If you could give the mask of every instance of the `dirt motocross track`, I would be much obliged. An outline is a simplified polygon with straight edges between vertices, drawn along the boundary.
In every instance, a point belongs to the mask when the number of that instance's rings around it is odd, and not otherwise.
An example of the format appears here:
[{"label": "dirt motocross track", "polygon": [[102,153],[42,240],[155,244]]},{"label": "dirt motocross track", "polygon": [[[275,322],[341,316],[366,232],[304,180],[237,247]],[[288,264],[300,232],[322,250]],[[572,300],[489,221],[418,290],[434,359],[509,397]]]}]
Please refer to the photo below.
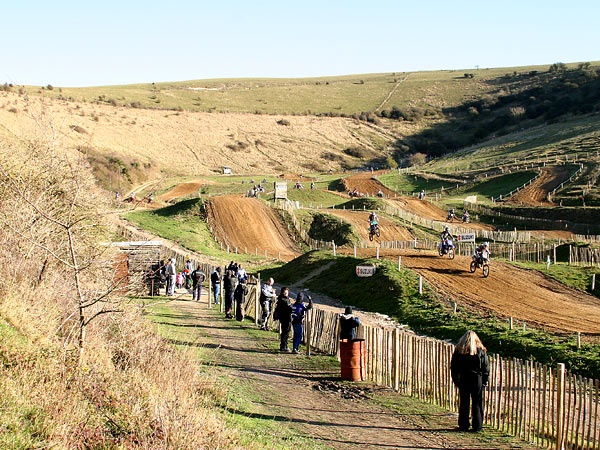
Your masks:
[{"label": "dirt motocross track", "polygon": [[287,233],[287,227],[271,208],[261,201],[254,198],[245,198],[238,195],[228,195],[224,196],[211,198],[207,206],[209,221],[215,235],[229,244],[232,251],[237,247],[240,252],[254,253],[256,248],[261,255],[267,250],[268,256],[277,257],[280,252],[281,260],[290,260],[300,254],[299,248]]},{"label": "dirt motocross track", "polygon": [[547,201],[547,194],[553,190],[569,178],[571,170],[567,167],[561,166],[555,166],[543,170],[541,176],[530,185],[521,190],[509,198],[508,203],[514,203],[532,206],[548,206],[552,204]]},{"label": "dirt motocross track", "polygon": [[[327,212],[341,218],[352,225],[355,229],[362,241],[369,242],[369,237],[368,224],[369,212],[363,212],[344,210],[327,210]],[[391,241],[395,240],[404,241],[409,241],[413,239],[412,234],[405,228],[383,217],[379,217],[380,232],[381,234],[380,238],[374,237],[373,246],[382,241]]]},{"label": "dirt motocross track", "polygon": [[173,188],[157,197],[158,200],[167,201],[197,192],[204,184],[214,184],[214,182],[210,182],[206,180],[195,180],[197,181],[182,183],[174,187]]},{"label": "dirt motocross track", "polygon": [[[473,274],[469,272],[470,257],[457,256],[454,260],[440,256],[430,251],[408,250],[400,251],[384,250],[384,257],[397,261],[398,255],[402,256],[402,267],[413,269],[424,277],[427,282],[446,298],[457,302],[459,306],[491,312],[504,317],[513,317],[530,325],[556,332],[574,333],[578,331],[589,336],[589,340],[598,341],[600,334],[600,299],[568,287],[554,280],[547,278],[538,271],[526,270],[493,260],[490,264],[490,276],[484,279],[480,269]],[[373,254],[373,249],[360,250],[360,255]]]},{"label": "dirt motocross track", "polygon": [[377,175],[385,173],[387,171],[375,171],[372,173],[367,171],[345,178],[342,180],[346,190],[351,191],[357,189],[358,192],[366,195],[375,196],[380,189],[385,196],[389,196],[393,197],[396,193],[383,185],[383,184],[373,177]]}]

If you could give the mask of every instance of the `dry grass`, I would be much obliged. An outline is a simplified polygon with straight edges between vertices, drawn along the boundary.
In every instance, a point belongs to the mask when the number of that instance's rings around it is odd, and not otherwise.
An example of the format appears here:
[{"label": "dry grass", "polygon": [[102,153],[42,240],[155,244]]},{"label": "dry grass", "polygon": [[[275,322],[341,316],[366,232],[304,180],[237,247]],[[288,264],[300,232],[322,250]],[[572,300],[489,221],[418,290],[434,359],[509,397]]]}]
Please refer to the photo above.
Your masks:
[{"label": "dry grass", "polygon": [[[65,147],[91,149],[94,154],[121,159],[130,173],[137,168],[148,178],[161,176],[202,175],[219,172],[223,166],[231,166],[234,173],[260,173],[305,172],[308,166],[316,163],[323,169],[340,170],[345,160],[352,160],[341,151],[351,146],[363,146],[373,150],[383,148],[383,144],[392,140],[390,136],[352,119],[338,118],[320,118],[305,116],[275,116],[235,113],[178,113],[153,110],[118,107],[101,104],[79,103],[30,97],[28,101],[9,92],[0,95],[20,109],[28,107],[32,114],[14,114],[0,108],[0,121],[6,132],[20,138],[39,134],[38,126],[32,118],[36,112],[43,109],[53,116],[58,138]],[[118,172],[113,169],[114,179],[108,173],[102,174],[108,187],[116,190]],[[319,157],[326,151],[340,157],[329,161]],[[277,125],[283,118],[290,126]],[[78,133],[76,129],[85,129],[87,133]]]},{"label": "dry grass", "polygon": [[[122,312],[101,316],[88,326],[85,351],[79,360],[76,342],[78,323],[74,314],[76,305],[72,276],[67,268],[49,255],[50,250],[58,255],[62,241],[28,209],[19,204],[7,189],[0,189],[0,208],[3,213],[3,232],[0,236],[0,414],[0,449],[44,448],[91,449],[237,448],[235,431],[226,429],[224,421],[214,407],[225,395],[221,385],[209,376],[202,374],[191,354],[175,350],[169,343],[155,335],[144,319],[138,305],[121,301]],[[0,157],[1,169],[21,167],[20,182],[35,193],[39,183],[30,175],[35,173],[37,158],[22,166],[29,156],[40,150],[38,144],[27,147],[3,147]],[[80,177],[82,189],[76,209],[94,207],[100,198],[94,188]],[[59,186],[56,190],[46,191],[47,196],[61,198],[70,194]],[[96,289],[97,280],[83,276],[85,292]],[[87,245],[76,248],[82,260],[89,258]],[[21,225],[35,230],[31,234],[23,235]],[[47,165],[49,175],[53,176],[55,168]],[[51,214],[61,214],[61,210],[47,210]]]}]

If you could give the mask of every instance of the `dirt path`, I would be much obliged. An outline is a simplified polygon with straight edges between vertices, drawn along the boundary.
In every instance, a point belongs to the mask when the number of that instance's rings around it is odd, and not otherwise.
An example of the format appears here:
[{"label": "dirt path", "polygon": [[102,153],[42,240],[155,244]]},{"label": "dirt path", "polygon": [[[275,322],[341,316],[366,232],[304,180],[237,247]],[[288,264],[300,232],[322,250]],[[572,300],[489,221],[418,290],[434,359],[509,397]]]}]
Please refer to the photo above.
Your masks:
[{"label": "dirt path", "polygon": [[255,248],[267,250],[269,256],[277,256],[280,252],[282,260],[290,260],[300,254],[299,248],[287,233],[287,227],[272,210],[263,202],[254,198],[245,198],[238,195],[226,195],[228,196],[213,197],[208,203],[208,214],[216,235],[228,239],[230,247],[236,247],[243,252],[253,252]]},{"label": "dirt path", "polygon": [[563,182],[569,178],[570,174],[570,168],[561,166],[555,166],[543,170],[541,176],[530,185],[526,187],[514,195],[509,198],[508,203],[514,203],[532,206],[549,206],[553,204],[547,201],[547,194],[556,188]]},{"label": "dirt path", "polygon": [[[489,278],[483,278],[480,271],[470,274],[469,267],[471,258],[458,256],[453,260],[442,258],[430,251],[408,250],[385,250],[384,257],[397,261],[398,255],[402,255],[402,265],[413,270],[422,275],[429,284],[445,297],[457,301],[461,306],[491,312],[504,317],[514,317],[531,325],[556,332],[574,333],[579,331],[590,340],[598,341],[600,326],[600,299],[568,287],[554,280],[544,277],[540,272],[522,269],[502,262],[491,260]],[[370,249],[362,249],[358,252],[362,255],[375,253]]]},{"label": "dirt path", "polygon": [[[276,334],[251,331],[252,325],[228,321],[207,308],[206,302],[175,301],[170,304],[170,313],[154,317],[164,326],[176,327],[177,339],[170,340],[177,345],[187,345],[210,349],[210,360],[203,363],[219,368],[219,378],[241,384],[252,391],[252,403],[244,408],[232,403],[226,410],[234,416],[253,417],[276,427],[277,433],[290,432],[334,449],[490,449],[503,449],[512,447],[511,443],[494,432],[487,431],[480,435],[455,432],[456,416],[443,410],[399,396],[388,390],[363,384],[357,389],[350,385],[337,382],[338,369],[329,357],[282,354],[276,350]],[[400,412],[381,406],[381,401],[391,397],[400,402]],[[380,398],[379,402],[366,397]],[[515,443],[521,448],[522,443]]]},{"label": "dirt path", "polygon": [[[361,239],[366,242],[369,242],[368,220],[369,216],[369,212],[345,210],[334,210],[327,210],[327,212],[341,218],[351,224]],[[412,234],[405,228],[381,216],[379,221],[381,238],[374,237],[373,246],[377,246],[377,241],[391,241],[395,240],[404,241],[408,241],[413,239]]]},{"label": "dirt path", "polygon": [[408,78],[407,74],[405,77],[398,82],[397,82],[393,88],[382,102],[375,110],[376,112],[381,110],[397,90],[402,82],[403,82]]},{"label": "dirt path", "polygon": [[168,191],[164,193],[157,197],[157,199],[166,202],[170,200],[197,192],[204,184],[213,184],[215,183],[205,180],[195,180],[195,181],[183,183],[177,185]]}]

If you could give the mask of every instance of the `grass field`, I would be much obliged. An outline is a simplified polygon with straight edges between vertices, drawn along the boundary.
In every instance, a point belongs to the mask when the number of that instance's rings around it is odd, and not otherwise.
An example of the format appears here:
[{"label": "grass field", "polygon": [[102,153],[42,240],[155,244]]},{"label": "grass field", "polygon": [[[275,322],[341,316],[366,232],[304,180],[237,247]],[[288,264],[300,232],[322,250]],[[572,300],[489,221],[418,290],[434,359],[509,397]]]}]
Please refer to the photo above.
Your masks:
[{"label": "grass field", "polygon": [[563,161],[566,155],[571,161],[576,154],[579,158],[595,155],[600,149],[600,115],[587,115],[562,122],[529,129],[521,132],[497,138],[479,145],[463,149],[458,152],[436,159],[426,165],[423,169],[432,172],[446,174],[466,173],[511,164],[519,164],[526,160],[534,161],[538,158],[545,158],[559,156]]},{"label": "grass field", "polygon": [[[555,279],[560,282],[581,291],[600,297],[600,268],[596,267],[586,267],[571,265],[564,263],[551,264],[549,270],[546,270],[546,264],[515,262],[511,264],[528,269],[537,270],[546,276]],[[591,289],[592,274],[596,274],[597,281],[595,291]]]},{"label": "grass field", "polygon": [[[275,114],[294,113],[328,113],[349,114],[365,111],[374,111],[387,99],[382,108],[389,109],[393,107],[446,107],[458,104],[468,97],[480,95],[495,89],[494,83],[489,82],[512,72],[547,71],[549,65],[503,68],[426,71],[422,72],[362,74],[329,77],[282,79],[220,79],[154,83],[150,80],[143,84],[86,87],[82,88],[54,87],[50,89],[26,85],[25,91],[29,94],[69,98],[82,101],[143,107],[148,108],[183,109],[189,111],[228,111]],[[475,78],[464,78],[464,72],[474,73]],[[577,63],[568,65],[576,68]]]}]

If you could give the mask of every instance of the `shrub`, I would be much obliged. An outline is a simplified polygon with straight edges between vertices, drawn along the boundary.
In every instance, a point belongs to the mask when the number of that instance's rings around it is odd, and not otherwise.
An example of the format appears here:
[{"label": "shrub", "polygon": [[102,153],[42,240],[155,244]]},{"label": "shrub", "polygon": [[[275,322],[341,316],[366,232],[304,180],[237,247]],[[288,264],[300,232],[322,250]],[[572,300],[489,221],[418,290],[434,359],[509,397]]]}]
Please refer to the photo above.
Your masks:
[{"label": "shrub", "polygon": [[321,158],[330,161],[339,161],[337,162],[343,161],[343,157],[342,156],[332,152],[324,152],[321,156]]},{"label": "shrub", "polygon": [[81,134],[87,134],[87,129],[86,131],[83,127],[76,125],[71,125],[70,128],[74,131]]},{"label": "shrub", "polygon": [[281,119],[277,121],[277,124],[284,126],[290,126],[290,122],[286,119]]},{"label": "shrub", "polygon": [[46,87],[46,89],[51,91],[55,88],[50,84],[48,84]]},{"label": "shrub", "polygon": [[237,141],[236,143],[232,144],[227,144],[226,147],[233,151],[242,151],[249,147],[249,144],[241,141]]},{"label": "shrub", "polygon": [[8,111],[17,114],[15,113],[19,113],[18,112],[17,108],[13,107],[11,107]]},{"label": "shrub", "polygon": [[343,153],[350,156],[363,159],[364,158],[368,157],[369,153],[368,150],[361,146],[353,146],[347,148],[343,150]]},{"label": "shrub", "polygon": [[138,101],[134,101],[136,102],[131,102],[130,105],[132,108],[142,108],[142,104]]}]

